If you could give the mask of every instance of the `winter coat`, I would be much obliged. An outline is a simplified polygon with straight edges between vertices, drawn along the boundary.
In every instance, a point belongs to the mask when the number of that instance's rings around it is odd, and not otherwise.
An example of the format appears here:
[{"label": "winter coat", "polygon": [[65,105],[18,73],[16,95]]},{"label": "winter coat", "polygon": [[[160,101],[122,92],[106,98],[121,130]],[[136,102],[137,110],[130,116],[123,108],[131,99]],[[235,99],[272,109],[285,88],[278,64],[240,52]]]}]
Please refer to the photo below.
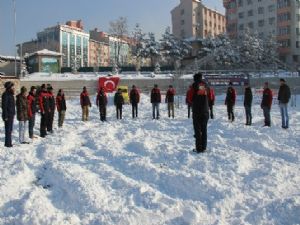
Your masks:
[{"label": "winter coat", "polygon": [[244,97],[244,104],[245,108],[246,106],[251,107],[253,99],[253,96],[252,91],[250,87],[246,87],[248,88],[245,88]]},{"label": "winter coat", "polygon": [[133,104],[138,104],[140,100],[140,96],[139,91],[135,88],[133,88],[130,92],[130,103]]},{"label": "winter coat", "polygon": [[124,99],[122,93],[116,92],[115,96],[114,97],[114,105],[119,106],[123,105],[124,103]]},{"label": "winter coat", "polygon": [[279,89],[278,96],[279,103],[283,103],[284,104],[288,103],[291,96],[291,94],[289,86],[285,84],[281,85]]},{"label": "winter coat", "polygon": [[208,92],[208,102],[209,106],[213,106],[215,103],[215,96],[214,89],[210,87],[207,88]]},{"label": "winter coat", "polygon": [[168,103],[173,103],[174,102],[175,90],[174,88],[169,88],[166,94],[166,98],[165,102]]},{"label": "winter coat", "polygon": [[271,108],[273,97],[273,95],[271,89],[267,88],[265,88],[263,92],[263,95],[261,105],[262,108],[265,107],[269,108],[270,110]]},{"label": "winter coat", "polygon": [[57,110],[58,112],[65,111],[66,111],[67,107],[66,106],[66,102],[64,94],[63,95],[59,94],[57,94],[56,100],[56,104]]},{"label": "winter coat", "polygon": [[91,108],[91,104],[88,92],[87,91],[83,91],[80,96],[80,101],[81,107],[86,106],[90,106]]},{"label": "winter coat", "polygon": [[190,95],[189,96],[188,102],[190,102],[192,103],[193,115],[197,115],[195,116],[201,115],[208,116],[209,113],[208,96],[207,84],[203,81],[198,81],[193,83]]},{"label": "winter coat", "polygon": [[232,87],[228,87],[226,96],[225,103],[227,105],[233,105],[231,106],[235,105],[236,99],[236,92],[234,88]]},{"label": "winter coat", "polygon": [[190,88],[189,89],[186,94],[186,104],[190,106],[192,105],[192,98],[193,92],[193,88],[192,87]]},{"label": "winter coat", "polygon": [[151,92],[151,103],[161,103],[161,96],[160,89],[156,88],[153,88]]},{"label": "winter coat", "polygon": [[16,100],[17,116],[17,120],[20,121],[27,121],[29,119],[28,112],[28,102],[27,97],[20,93],[16,96]]},{"label": "winter coat", "polygon": [[29,95],[27,96],[28,106],[28,114],[29,118],[33,118],[32,117],[36,112],[37,111],[36,104],[36,99],[35,94],[34,96],[32,92],[29,92]]},{"label": "winter coat", "polygon": [[108,102],[107,97],[105,92],[102,92],[100,91],[97,96],[96,103],[97,107],[102,106],[100,107],[106,106]]},{"label": "winter coat", "polygon": [[12,119],[15,115],[15,101],[14,96],[12,91],[8,90],[6,90],[2,95],[2,119],[4,120],[8,119]]},{"label": "winter coat", "polygon": [[56,106],[55,102],[55,98],[53,94],[54,93],[48,92],[49,107],[51,112],[54,112],[55,110],[55,106]]},{"label": "winter coat", "polygon": [[39,105],[41,113],[46,113],[50,112],[49,100],[49,96],[47,91],[42,91],[39,96]]}]

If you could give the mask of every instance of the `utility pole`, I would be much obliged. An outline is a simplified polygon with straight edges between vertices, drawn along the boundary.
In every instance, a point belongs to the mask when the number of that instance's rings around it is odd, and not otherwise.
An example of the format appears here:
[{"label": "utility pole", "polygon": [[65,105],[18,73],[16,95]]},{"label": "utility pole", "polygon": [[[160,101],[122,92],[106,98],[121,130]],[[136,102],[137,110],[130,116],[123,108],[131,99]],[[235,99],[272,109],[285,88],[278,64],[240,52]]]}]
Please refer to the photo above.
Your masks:
[{"label": "utility pole", "polygon": [[12,0],[13,2],[14,18],[14,44],[15,60],[15,75],[17,78],[17,56],[16,41],[16,0]]}]

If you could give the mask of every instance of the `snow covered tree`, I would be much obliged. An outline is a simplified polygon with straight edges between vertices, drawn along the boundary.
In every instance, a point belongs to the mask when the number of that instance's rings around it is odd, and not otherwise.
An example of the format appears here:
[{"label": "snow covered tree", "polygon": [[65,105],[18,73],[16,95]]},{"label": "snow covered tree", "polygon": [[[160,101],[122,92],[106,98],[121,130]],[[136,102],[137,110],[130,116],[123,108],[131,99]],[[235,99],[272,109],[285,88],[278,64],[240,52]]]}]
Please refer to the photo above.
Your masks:
[{"label": "snow covered tree", "polygon": [[143,33],[141,28],[139,24],[136,24],[136,25],[133,32],[134,45],[132,47],[132,55],[135,57],[136,61],[136,67],[137,71],[140,66],[141,62],[142,54],[144,47],[144,42],[145,34]]},{"label": "snow covered tree", "polygon": [[141,52],[141,56],[144,58],[150,58],[151,62],[151,66],[154,66],[155,64],[155,63],[160,56],[160,46],[158,42],[156,41],[154,33],[150,33],[152,32],[148,33],[148,39],[147,37],[144,41],[144,47]]},{"label": "snow covered tree", "polygon": [[161,65],[157,62],[155,66],[154,72],[155,74],[159,74],[161,71],[160,66]]}]

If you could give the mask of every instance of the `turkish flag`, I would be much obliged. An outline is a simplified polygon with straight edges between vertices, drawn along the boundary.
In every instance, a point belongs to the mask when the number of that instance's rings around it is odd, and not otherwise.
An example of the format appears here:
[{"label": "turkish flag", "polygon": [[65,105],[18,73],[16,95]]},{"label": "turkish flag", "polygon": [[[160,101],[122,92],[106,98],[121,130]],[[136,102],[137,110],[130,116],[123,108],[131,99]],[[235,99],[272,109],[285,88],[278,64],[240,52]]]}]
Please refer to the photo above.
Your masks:
[{"label": "turkish flag", "polygon": [[104,88],[105,92],[110,93],[116,90],[117,87],[119,83],[120,78],[118,77],[100,77],[99,80],[99,90],[102,86]]}]

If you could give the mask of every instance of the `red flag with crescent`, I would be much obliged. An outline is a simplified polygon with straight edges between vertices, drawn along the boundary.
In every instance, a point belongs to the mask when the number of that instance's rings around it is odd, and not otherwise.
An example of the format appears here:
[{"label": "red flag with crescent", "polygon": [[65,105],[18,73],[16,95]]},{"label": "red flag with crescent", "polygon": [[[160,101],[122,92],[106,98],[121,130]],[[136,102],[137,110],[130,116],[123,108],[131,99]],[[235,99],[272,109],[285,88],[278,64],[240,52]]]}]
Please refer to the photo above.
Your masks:
[{"label": "red flag with crescent", "polygon": [[115,91],[119,83],[120,78],[118,77],[100,77],[99,80],[99,88],[103,87],[105,91],[105,92],[110,93]]}]

